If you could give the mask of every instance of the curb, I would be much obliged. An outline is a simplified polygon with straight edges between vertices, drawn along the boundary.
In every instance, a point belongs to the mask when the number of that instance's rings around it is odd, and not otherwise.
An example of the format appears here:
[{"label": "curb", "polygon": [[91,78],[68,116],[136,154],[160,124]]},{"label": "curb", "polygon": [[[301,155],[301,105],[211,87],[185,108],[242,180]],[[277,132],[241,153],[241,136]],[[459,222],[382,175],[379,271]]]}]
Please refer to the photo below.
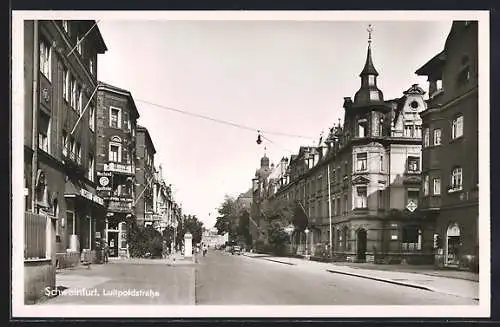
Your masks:
[{"label": "curb", "polygon": [[285,262],[277,260],[267,258],[263,257],[262,259],[273,262],[289,265],[296,265],[295,263],[287,262]]},{"label": "curb", "polygon": [[357,274],[352,273],[344,272],[328,269],[326,269],[327,272],[340,274],[357,277],[362,278],[384,282],[397,285],[411,287],[425,290],[435,292],[435,290],[431,288],[424,286],[416,284],[409,283],[405,283],[397,281],[386,279]]},{"label": "curb", "polygon": [[473,297],[473,298],[466,296],[459,295],[451,293],[441,291],[434,288],[412,283],[406,283],[393,280],[374,277],[364,275],[345,272],[338,271],[329,269],[326,269],[327,272],[341,274],[356,277],[373,280],[392,284],[409,287],[420,289],[433,292],[439,293],[462,298],[471,299],[475,301],[479,301],[479,297]]}]

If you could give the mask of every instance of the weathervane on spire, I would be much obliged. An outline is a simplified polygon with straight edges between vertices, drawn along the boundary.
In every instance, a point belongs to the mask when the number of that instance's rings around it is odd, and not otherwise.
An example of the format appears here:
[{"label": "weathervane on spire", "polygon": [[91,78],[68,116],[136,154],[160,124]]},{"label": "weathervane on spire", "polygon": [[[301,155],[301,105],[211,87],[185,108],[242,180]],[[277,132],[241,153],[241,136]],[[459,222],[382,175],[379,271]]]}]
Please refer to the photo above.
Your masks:
[{"label": "weathervane on spire", "polygon": [[373,28],[371,24],[369,24],[367,29],[368,33],[368,43],[370,47],[372,40],[372,36]]}]

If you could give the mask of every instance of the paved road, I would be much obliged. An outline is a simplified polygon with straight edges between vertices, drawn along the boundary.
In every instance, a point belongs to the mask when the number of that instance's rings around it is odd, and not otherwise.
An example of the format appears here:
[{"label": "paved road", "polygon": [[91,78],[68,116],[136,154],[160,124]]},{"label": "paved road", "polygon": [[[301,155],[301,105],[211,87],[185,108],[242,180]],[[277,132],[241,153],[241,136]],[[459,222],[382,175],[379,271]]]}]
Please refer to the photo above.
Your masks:
[{"label": "paved road", "polygon": [[433,305],[472,305],[477,303],[472,300],[433,292],[349,276],[334,274],[321,270],[316,271],[261,259],[210,251],[207,256],[200,259],[196,269],[196,304],[206,305],[217,304],[276,305]]},{"label": "paved road", "polygon": [[63,270],[56,275],[56,285],[67,291],[66,295],[62,294],[45,302],[47,304],[110,304],[114,305],[125,304],[170,304],[191,305],[195,303],[194,293],[195,273],[194,265],[174,266],[169,266],[165,262],[153,260],[136,262],[132,260],[125,263],[115,262],[103,265],[93,265],[91,269]]}]

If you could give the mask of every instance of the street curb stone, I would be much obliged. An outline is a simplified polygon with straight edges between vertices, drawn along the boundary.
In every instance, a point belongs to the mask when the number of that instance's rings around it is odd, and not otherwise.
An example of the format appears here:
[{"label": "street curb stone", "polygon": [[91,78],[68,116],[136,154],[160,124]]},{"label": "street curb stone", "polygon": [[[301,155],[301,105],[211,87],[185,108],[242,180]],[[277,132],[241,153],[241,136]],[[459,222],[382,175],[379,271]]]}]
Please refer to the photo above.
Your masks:
[{"label": "street curb stone", "polygon": [[327,272],[340,274],[352,276],[357,277],[384,282],[398,285],[403,286],[411,287],[425,290],[435,292],[435,290],[426,286],[418,285],[419,284],[407,283],[401,282],[389,279],[378,278],[365,275],[351,273],[338,271],[336,270],[326,269]]}]

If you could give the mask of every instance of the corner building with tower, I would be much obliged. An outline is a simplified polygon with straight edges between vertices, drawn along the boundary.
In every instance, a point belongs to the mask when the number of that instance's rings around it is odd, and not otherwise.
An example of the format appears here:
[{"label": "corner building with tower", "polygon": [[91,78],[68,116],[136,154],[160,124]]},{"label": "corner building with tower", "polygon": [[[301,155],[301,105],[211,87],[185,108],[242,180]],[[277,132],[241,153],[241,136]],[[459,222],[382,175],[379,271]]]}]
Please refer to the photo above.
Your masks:
[{"label": "corner building with tower", "polygon": [[[318,145],[301,147],[298,154],[285,158],[274,168],[281,171],[258,176],[254,181],[254,190],[263,187],[268,190],[257,200],[262,202],[262,197],[272,200],[295,202],[307,219],[307,224],[296,225],[292,237],[292,249],[298,253],[315,255],[316,250],[327,247],[336,260],[364,262],[397,263],[405,261],[409,263],[433,263],[433,239],[435,226],[432,216],[423,215],[418,207],[421,184],[421,159],[422,121],[419,113],[425,110],[424,91],[417,85],[413,85],[399,98],[384,101],[383,93],[377,86],[378,73],[373,63],[370,35],[365,65],[360,74],[361,84],[353,99],[349,97],[344,98],[344,122],[332,127],[327,138]],[[268,176],[273,176],[272,180],[260,181]]]}]

